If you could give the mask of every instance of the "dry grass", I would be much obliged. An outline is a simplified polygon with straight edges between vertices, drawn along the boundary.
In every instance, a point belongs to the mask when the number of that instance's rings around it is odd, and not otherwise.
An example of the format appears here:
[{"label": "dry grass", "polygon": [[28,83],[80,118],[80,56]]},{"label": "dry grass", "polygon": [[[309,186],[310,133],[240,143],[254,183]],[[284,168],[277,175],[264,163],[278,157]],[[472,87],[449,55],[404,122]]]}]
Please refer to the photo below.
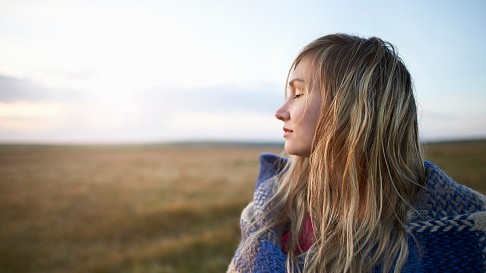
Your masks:
[{"label": "dry grass", "polygon": [[425,145],[425,150],[426,158],[437,164],[446,171],[448,175],[458,182],[476,190],[486,195],[486,140],[478,140],[476,141],[450,142],[434,143]]},{"label": "dry grass", "polygon": [[154,146],[127,147],[23,146],[2,146],[0,150],[0,219],[0,272],[220,272],[227,265],[238,240],[238,215],[251,197],[255,178],[257,174],[257,155],[268,148],[219,148],[215,149]]},{"label": "dry grass", "polygon": [[[224,272],[239,240],[238,218],[242,209],[251,198],[255,179],[258,171],[258,154],[262,152],[280,152],[275,147],[245,146],[195,147],[183,146],[0,146],[0,272],[216,272]],[[486,142],[427,145],[427,157],[436,162],[456,179],[482,192],[486,192],[486,152]]]}]

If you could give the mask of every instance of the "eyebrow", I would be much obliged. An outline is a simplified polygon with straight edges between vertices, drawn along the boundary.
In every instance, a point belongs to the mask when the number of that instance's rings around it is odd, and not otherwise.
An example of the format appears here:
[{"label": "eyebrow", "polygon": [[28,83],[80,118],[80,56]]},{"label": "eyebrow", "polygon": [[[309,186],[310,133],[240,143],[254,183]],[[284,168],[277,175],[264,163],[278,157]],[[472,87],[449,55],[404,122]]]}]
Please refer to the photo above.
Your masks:
[{"label": "eyebrow", "polygon": [[294,78],[296,79],[293,79],[289,81],[289,85],[290,87],[294,87],[294,83],[296,82],[300,82],[302,85],[303,83],[304,85],[305,81],[299,78]]}]

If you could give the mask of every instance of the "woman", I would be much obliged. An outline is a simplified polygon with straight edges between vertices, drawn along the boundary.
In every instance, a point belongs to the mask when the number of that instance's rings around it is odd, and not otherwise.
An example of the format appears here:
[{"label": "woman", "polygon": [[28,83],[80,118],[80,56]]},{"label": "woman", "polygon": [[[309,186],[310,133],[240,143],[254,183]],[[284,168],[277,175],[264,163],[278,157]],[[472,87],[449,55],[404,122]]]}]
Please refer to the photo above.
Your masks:
[{"label": "woman", "polygon": [[377,38],[367,39],[341,34],[323,36],[307,45],[296,58],[290,69],[286,100],[275,116],[284,123],[285,149],[290,158],[266,154],[260,157],[261,167],[253,200],[243,212],[241,218],[242,240],[227,272],[486,272],[486,202],[484,196],[456,183],[434,164],[424,161],[418,135],[417,112],[410,75],[392,45]]}]

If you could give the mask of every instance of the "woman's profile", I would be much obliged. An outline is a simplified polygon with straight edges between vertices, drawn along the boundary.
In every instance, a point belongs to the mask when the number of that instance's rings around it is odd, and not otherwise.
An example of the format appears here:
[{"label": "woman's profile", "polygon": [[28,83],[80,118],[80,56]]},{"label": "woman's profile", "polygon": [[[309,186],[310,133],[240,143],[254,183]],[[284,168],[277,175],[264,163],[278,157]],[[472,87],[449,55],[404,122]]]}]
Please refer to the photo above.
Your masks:
[{"label": "woman's profile", "polygon": [[276,112],[276,117],[283,122],[286,157],[264,153],[260,158],[260,170],[253,201],[243,210],[240,221],[241,241],[227,272],[486,272],[486,200],[484,196],[453,181],[438,166],[424,160],[418,131],[417,112],[411,76],[392,44],[375,37],[367,39],[345,34],[332,34],[317,39],[305,46],[290,67],[285,102]]}]

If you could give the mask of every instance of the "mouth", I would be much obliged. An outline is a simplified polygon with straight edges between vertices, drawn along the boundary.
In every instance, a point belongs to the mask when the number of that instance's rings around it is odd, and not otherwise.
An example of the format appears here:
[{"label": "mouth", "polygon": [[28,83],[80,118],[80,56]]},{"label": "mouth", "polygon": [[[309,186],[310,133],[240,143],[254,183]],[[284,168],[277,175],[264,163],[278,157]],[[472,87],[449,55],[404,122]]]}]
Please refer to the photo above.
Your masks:
[{"label": "mouth", "polygon": [[283,130],[284,132],[283,137],[285,138],[293,132],[294,131],[288,128],[284,127]]}]

